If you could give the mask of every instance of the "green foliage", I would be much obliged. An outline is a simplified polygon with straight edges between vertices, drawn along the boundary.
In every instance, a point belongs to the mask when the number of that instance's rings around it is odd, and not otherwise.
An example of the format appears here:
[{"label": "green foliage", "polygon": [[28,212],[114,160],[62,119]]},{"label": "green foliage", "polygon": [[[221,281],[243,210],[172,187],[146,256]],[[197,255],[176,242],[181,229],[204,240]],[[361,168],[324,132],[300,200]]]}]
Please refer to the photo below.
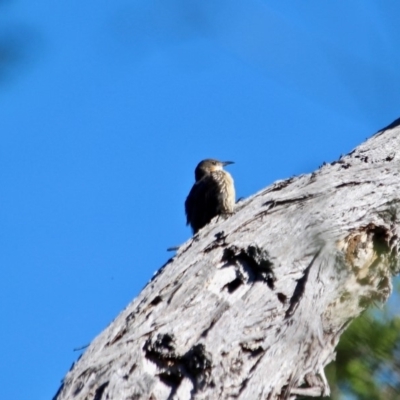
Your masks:
[{"label": "green foliage", "polygon": [[337,349],[337,357],[336,362],[327,368],[327,374],[329,370],[331,386],[338,388],[332,397],[334,399],[344,399],[348,397],[363,400],[400,399],[400,318],[396,316],[390,316],[388,312],[379,313],[375,311],[369,311],[353,322],[347,331],[343,334]]},{"label": "green foliage", "polygon": [[[331,399],[336,400],[400,400],[400,317],[398,312],[400,291],[400,279],[394,282],[395,290],[390,302],[382,310],[372,309],[367,311],[353,322],[342,336],[337,349],[336,361],[327,366],[325,370],[332,392]],[[305,400],[311,400],[311,398],[301,398]]]}]

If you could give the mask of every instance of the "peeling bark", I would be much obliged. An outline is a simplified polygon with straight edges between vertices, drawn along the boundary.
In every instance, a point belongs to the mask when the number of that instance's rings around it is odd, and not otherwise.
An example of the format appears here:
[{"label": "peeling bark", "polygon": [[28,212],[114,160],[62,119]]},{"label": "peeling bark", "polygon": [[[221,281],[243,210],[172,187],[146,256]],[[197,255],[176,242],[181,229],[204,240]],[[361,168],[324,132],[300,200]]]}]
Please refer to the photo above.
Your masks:
[{"label": "peeling bark", "polygon": [[324,165],[313,173],[277,182],[237,205],[234,215],[227,219],[216,218],[191,239],[179,248],[175,257],[168,261],[137,297],[95,340],[67,374],[55,398],[83,400],[127,399],[295,399],[297,395],[321,396],[329,394],[329,387],[323,371],[325,366],[335,358],[335,348],[341,335],[351,321],[372,303],[386,301],[391,291],[391,278],[398,272],[400,181],[400,119],[337,161]]}]

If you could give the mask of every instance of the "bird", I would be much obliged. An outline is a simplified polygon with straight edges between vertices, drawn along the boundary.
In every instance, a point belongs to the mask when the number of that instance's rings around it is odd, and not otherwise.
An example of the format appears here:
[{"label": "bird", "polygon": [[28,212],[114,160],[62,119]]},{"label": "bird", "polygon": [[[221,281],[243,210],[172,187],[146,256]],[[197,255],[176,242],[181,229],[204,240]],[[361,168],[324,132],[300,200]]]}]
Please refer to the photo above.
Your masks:
[{"label": "bird", "polygon": [[233,213],[235,202],[235,193],[234,182],[231,175],[226,171],[222,167],[235,163],[231,161],[219,161],[215,159],[205,159],[200,162],[195,169],[195,182],[188,195],[185,202],[185,209],[187,220],[187,225],[191,225],[194,235],[217,215],[229,215]]}]

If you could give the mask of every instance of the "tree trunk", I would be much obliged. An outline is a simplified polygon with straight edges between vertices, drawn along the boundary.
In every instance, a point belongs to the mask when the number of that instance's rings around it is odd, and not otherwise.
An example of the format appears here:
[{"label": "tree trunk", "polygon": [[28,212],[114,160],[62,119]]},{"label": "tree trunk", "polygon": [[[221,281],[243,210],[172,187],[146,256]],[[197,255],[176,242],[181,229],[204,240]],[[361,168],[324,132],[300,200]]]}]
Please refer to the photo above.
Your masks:
[{"label": "tree trunk", "polygon": [[163,266],[135,300],[99,335],[67,374],[54,399],[104,400],[163,399],[293,399],[300,394],[315,396],[330,395],[323,368],[335,358],[335,347],[346,326],[371,303],[386,301],[391,291],[391,277],[398,272],[399,225],[400,179],[400,118],[345,156],[330,164],[325,164],[313,173],[277,182],[236,205],[235,214],[226,219],[216,218],[196,235],[179,248],[176,255]]}]

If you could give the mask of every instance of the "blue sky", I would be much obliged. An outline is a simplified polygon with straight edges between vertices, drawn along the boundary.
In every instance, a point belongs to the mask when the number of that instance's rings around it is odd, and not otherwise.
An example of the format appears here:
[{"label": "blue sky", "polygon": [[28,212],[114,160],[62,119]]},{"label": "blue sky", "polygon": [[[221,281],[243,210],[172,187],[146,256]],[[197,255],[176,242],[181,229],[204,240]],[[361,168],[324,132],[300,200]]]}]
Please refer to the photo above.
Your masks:
[{"label": "blue sky", "polygon": [[0,118],[1,122],[0,177],[1,266],[0,305],[2,324],[0,339],[2,384],[0,398],[18,400],[51,398],[79,352],[72,350],[90,343],[140,291],[156,270],[171,256],[165,248],[185,242],[192,234],[185,224],[183,202],[194,180],[193,169],[201,159],[210,157],[236,161],[229,169],[235,179],[238,197],[247,197],[278,179],[309,172],[347,152],[400,116],[400,47],[399,2],[363,0],[326,2],[315,0],[291,2],[244,0],[191,1],[177,0],[54,1],[0,0],[0,43],[14,43],[12,65],[0,69]]}]

